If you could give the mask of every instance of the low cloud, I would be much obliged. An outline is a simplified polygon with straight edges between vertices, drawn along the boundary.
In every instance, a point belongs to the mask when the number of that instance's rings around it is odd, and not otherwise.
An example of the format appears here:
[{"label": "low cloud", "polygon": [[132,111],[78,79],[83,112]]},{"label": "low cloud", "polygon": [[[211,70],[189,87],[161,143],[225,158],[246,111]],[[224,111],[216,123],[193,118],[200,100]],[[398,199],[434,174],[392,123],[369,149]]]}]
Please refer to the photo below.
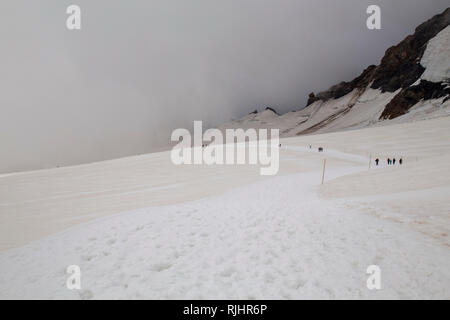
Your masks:
[{"label": "low cloud", "polygon": [[[339,81],[352,79],[370,64],[377,64],[387,48],[414,31],[415,26],[448,7],[448,0],[384,0],[380,1],[342,0],[190,0],[119,1],[115,0],[78,1],[46,0],[37,1],[7,0],[0,3],[1,56],[0,93],[0,172],[34,169],[89,162],[158,150],[169,143],[171,130],[180,127],[190,128],[194,120],[202,120],[209,126],[214,126],[268,105],[284,112],[304,107],[308,93],[325,89]],[[69,32],[65,27],[66,8],[75,2],[82,9],[82,30]],[[366,28],[366,9],[369,4],[378,4],[382,10],[382,30],[371,31]]]}]

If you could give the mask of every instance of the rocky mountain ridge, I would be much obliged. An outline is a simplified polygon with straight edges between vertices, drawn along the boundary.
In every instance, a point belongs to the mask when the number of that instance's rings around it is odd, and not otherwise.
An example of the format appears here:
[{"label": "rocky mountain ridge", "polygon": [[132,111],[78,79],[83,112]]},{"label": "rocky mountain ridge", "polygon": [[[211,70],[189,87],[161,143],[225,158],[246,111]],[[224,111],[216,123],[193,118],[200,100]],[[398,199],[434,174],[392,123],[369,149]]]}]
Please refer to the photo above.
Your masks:
[{"label": "rocky mountain ridge", "polygon": [[292,136],[306,134],[327,132],[378,125],[386,121],[402,122],[450,115],[450,7],[443,12],[433,17],[416,28],[414,33],[408,36],[398,44],[388,49],[378,66],[372,65],[365,69],[360,76],[349,82],[342,82],[318,94],[311,93],[306,108],[280,115],[272,108],[268,108],[263,112],[259,113],[255,111],[241,119],[232,121],[220,127],[221,129],[230,128],[279,128],[282,136]]},{"label": "rocky mountain ridge", "polygon": [[379,66],[371,65],[361,75],[350,82],[342,82],[332,87],[328,90],[317,94],[311,93],[308,101],[308,105],[320,100],[337,99],[351,92],[355,89],[366,89],[369,85],[373,89],[379,89],[383,92],[393,92],[402,89],[393,100],[386,108],[382,115],[382,119],[392,119],[406,113],[411,107],[422,99],[428,100],[434,98],[438,98],[450,94],[450,92],[443,81],[436,83],[425,80],[420,81],[413,89],[409,87],[417,82],[426,70],[420,63],[427,47],[428,42],[450,25],[450,7],[443,12],[433,17],[416,28],[414,34],[408,36],[396,46],[393,46],[387,50]]}]

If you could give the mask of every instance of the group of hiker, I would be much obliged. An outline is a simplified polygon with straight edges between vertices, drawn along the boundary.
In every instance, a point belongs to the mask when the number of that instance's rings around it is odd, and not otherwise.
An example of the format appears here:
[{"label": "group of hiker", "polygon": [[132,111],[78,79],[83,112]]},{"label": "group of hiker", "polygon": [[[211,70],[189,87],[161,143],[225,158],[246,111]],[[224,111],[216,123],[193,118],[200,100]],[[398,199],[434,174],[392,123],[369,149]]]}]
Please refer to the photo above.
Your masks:
[{"label": "group of hiker", "polygon": [[[398,163],[399,165],[403,165],[404,161],[402,157],[401,156],[399,160],[398,158],[398,162],[396,158],[388,158],[386,159],[387,165],[395,165]],[[380,159],[378,158],[376,158],[375,161],[376,166],[379,166],[380,164]],[[324,152],[324,148],[322,147],[318,147],[318,151],[320,152]],[[311,145],[309,145],[309,149],[312,149],[313,146]],[[281,143],[280,146],[281,148]]]},{"label": "group of hiker", "polygon": [[[387,165],[396,165],[397,161],[396,158],[390,159],[392,158],[387,158]],[[380,159],[378,158],[376,159],[375,160],[376,166],[378,166],[380,162]],[[398,162],[400,166],[401,165],[403,164],[403,160],[401,157]]]}]

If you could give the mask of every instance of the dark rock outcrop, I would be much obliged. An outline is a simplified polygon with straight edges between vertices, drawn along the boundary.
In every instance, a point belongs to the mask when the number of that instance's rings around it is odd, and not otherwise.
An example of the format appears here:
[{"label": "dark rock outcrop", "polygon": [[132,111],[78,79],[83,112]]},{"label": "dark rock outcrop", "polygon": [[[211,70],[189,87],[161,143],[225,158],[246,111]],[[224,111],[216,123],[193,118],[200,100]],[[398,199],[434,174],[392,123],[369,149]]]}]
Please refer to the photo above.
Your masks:
[{"label": "dark rock outcrop", "polygon": [[276,114],[278,115],[277,111],[274,109],[270,107],[268,107],[264,110],[268,110],[271,111]]},{"label": "dark rock outcrop", "polygon": [[374,72],[377,67],[373,65],[367,68],[361,75],[350,82],[342,82],[338,84],[333,86],[329,89],[327,91],[321,92],[316,95],[312,92],[309,96],[308,105],[320,100],[325,101],[332,99],[337,99],[351,92],[355,89],[362,89],[366,88],[369,84],[372,78]]},{"label": "dark rock outcrop", "polygon": [[450,7],[442,13],[434,17],[417,27],[414,34],[407,37],[397,45],[392,47],[387,50],[381,62],[380,66],[376,69],[371,87],[374,89],[380,89],[383,91],[393,92],[401,88],[407,88],[419,79],[425,70],[419,63],[425,51],[427,43],[450,24]]},{"label": "dark rock outcrop", "polygon": [[437,99],[445,96],[450,95],[450,88],[447,87],[447,84],[441,83],[436,83],[424,80],[421,80],[420,84],[415,86],[409,87],[404,89],[391,100],[386,106],[380,118],[381,119],[393,119],[404,114],[408,112],[409,109],[422,100]]}]

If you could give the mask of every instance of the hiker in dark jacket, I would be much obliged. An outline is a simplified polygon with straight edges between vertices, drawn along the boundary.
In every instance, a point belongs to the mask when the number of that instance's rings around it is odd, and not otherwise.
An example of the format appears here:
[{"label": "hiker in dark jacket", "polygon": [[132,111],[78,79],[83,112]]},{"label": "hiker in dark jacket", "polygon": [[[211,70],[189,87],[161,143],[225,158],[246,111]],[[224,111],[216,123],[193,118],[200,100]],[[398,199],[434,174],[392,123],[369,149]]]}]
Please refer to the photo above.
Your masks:
[{"label": "hiker in dark jacket", "polygon": [[397,164],[396,163],[396,159],[394,157],[393,161],[393,165]]},{"label": "hiker in dark jacket", "polygon": [[399,163],[401,166],[403,164],[403,160],[404,159],[400,158]]},{"label": "hiker in dark jacket", "polygon": [[379,159],[378,158],[374,161],[376,162],[376,166],[380,165],[379,164]]},{"label": "hiker in dark jacket", "polygon": [[389,157],[387,160],[387,164],[390,165],[391,164],[391,160]]}]

